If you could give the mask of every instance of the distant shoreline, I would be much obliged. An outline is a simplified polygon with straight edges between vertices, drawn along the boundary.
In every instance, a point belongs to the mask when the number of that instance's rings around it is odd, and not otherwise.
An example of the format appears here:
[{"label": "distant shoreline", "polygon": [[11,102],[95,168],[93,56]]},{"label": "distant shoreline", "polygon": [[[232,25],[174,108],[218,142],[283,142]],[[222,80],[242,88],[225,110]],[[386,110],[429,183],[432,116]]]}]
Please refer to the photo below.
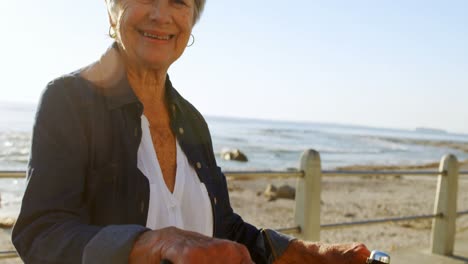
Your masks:
[{"label": "distant shoreline", "polygon": [[452,140],[434,140],[412,139],[406,139],[391,137],[374,137],[382,140],[386,140],[390,142],[397,143],[408,144],[412,144],[424,146],[443,147],[450,148],[462,151],[466,153],[468,153],[468,142]]},{"label": "distant shoreline", "polygon": [[[203,114],[207,120],[212,119],[223,120],[232,120],[252,122],[274,122],[290,124],[307,124],[322,125],[339,127],[350,127],[359,129],[382,130],[380,129],[390,130],[398,132],[413,132],[444,135],[444,134],[458,136],[464,136],[468,137],[468,132],[465,133],[461,132],[452,132],[443,128],[419,127],[408,128],[394,127],[382,127],[374,125],[356,124],[337,122],[324,122],[309,120],[296,120],[292,119],[288,120],[284,119],[275,119],[263,117],[254,117],[228,116],[224,116],[213,114]],[[30,112],[33,117],[39,103],[30,101],[16,101],[0,100],[0,111],[3,109],[11,109]],[[1,115],[0,120],[1,122]]]}]

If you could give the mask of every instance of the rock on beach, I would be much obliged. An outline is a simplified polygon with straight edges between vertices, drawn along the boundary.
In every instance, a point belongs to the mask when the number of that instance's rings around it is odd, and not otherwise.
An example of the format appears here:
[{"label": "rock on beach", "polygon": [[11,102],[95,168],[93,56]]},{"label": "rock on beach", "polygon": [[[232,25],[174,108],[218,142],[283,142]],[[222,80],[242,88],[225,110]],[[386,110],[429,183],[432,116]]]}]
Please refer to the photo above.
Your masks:
[{"label": "rock on beach", "polygon": [[278,199],[278,198],[289,199],[295,199],[295,188],[292,187],[288,185],[281,185],[280,187],[276,187],[276,186],[272,184],[268,184],[268,185],[263,193],[266,198],[267,196],[268,201],[272,201]]},{"label": "rock on beach", "polygon": [[242,152],[238,149],[234,149],[230,150],[223,150],[221,154],[221,157],[225,160],[231,160],[243,162],[247,162],[248,160],[247,156]]}]

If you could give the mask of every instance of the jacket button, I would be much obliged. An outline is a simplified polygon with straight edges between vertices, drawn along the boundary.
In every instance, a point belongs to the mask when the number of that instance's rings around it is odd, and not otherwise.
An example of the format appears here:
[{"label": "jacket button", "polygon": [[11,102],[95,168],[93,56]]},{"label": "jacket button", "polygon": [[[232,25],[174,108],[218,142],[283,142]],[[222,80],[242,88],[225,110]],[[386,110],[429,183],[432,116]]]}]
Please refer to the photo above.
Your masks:
[{"label": "jacket button", "polygon": [[140,207],[141,213],[144,213],[145,206],[144,201],[141,201],[141,203]]},{"label": "jacket button", "polygon": [[182,136],[184,134],[184,130],[181,126],[179,129],[179,132]]},{"label": "jacket button", "polygon": [[200,169],[202,168],[202,166],[200,162],[197,162],[196,165],[197,168]]},{"label": "jacket button", "polygon": [[134,136],[137,137],[138,135],[138,127],[135,127],[134,132]]},{"label": "jacket button", "polygon": [[214,197],[214,204],[217,205],[217,199],[218,198]]},{"label": "jacket button", "polygon": [[172,104],[172,111],[175,112],[176,111],[176,107],[175,104]]}]

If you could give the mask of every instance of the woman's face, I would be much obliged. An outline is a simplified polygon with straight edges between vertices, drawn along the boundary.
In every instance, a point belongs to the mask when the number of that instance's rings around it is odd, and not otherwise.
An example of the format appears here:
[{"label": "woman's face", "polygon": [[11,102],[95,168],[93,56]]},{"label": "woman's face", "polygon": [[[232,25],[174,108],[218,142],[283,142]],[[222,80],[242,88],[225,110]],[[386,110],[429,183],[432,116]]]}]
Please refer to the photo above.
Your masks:
[{"label": "woman's face", "polygon": [[134,63],[140,64],[155,69],[167,69],[176,60],[181,56],[187,45],[193,25],[194,7],[194,0],[119,0],[117,4],[115,11],[111,16],[111,20],[117,23],[116,28],[117,40],[123,48],[127,58]]}]

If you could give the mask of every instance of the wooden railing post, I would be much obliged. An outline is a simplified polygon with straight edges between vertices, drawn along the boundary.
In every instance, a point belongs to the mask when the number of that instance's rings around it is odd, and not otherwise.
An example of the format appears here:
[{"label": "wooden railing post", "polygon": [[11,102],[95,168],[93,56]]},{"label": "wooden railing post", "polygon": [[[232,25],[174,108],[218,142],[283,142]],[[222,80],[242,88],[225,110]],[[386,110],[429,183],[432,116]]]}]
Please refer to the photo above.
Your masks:
[{"label": "wooden railing post", "polygon": [[448,256],[453,254],[455,240],[457,209],[457,198],[459,170],[457,158],[453,155],[445,155],[442,159],[440,164],[436,197],[434,209],[434,214],[442,214],[442,217],[435,218],[432,225],[431,244],[431,251],[435,254],[446,255]]},{"label": "wooden railing post", "polygon": [[300,168],[304,173],[304,178],[300,178],[297,182],[296,194],[295,221],[301,230],[300,236],[304,239],[310,241],[320,241],[320,219],[321,187],[321,162],[319,153],[314,150],[307,150],[301,155]]}]

